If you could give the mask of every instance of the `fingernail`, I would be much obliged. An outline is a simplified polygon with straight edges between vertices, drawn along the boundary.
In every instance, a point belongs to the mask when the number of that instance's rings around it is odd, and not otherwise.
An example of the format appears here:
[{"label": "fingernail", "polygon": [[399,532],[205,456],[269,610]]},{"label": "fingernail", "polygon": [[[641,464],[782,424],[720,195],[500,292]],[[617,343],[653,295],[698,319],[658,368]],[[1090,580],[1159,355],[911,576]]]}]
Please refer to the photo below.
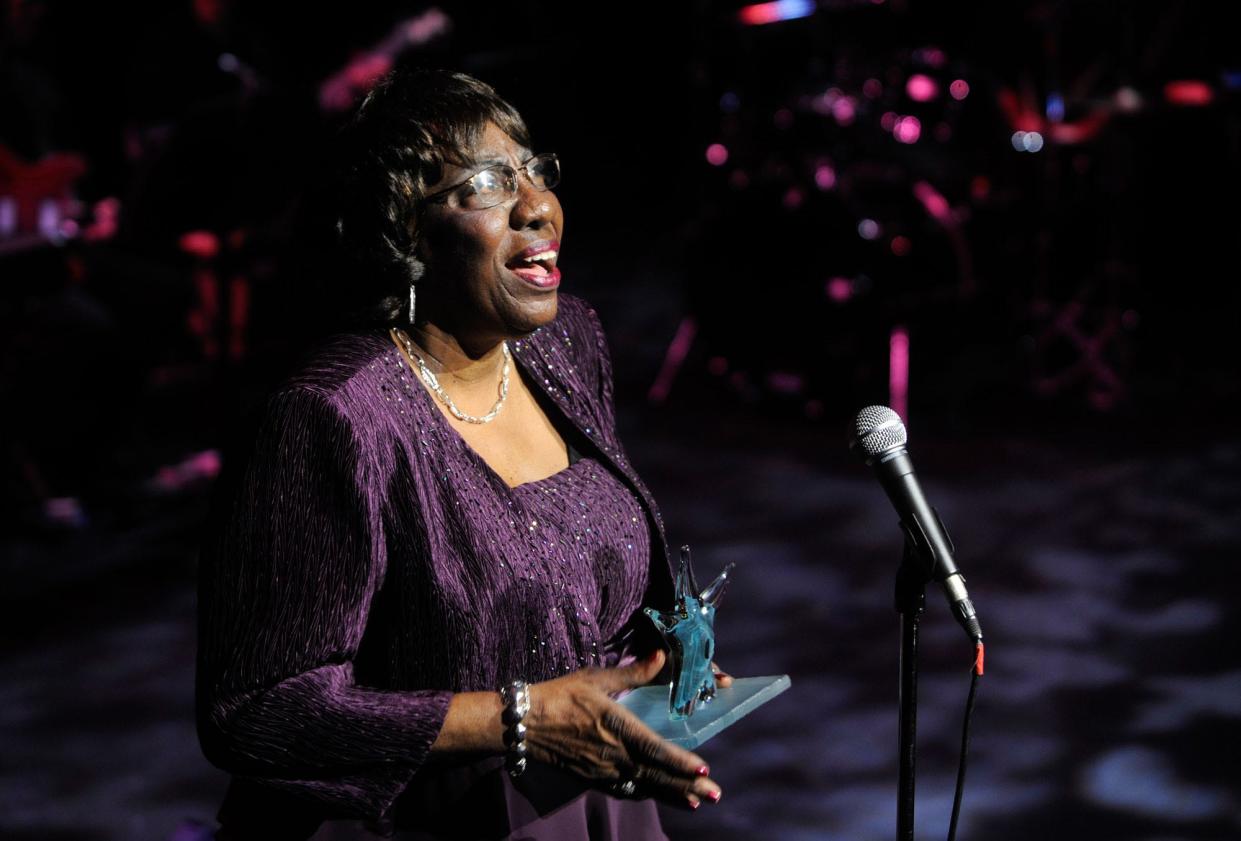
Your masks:
[{"label": "fingernail", "polygon": [[711,799],[714,803],[718,803],[722,795],[722,791],[712,791],[708,792],[706,796]]},{"label": "fingernail", "polygon": [[704,777],[709,775],[709,767],[704,764],[696,769],[696,774],[699,776],[704,776]]},{"label": "fingernail", "polygon": [[691,798],[687,798],[687,801],[691,809],[696,810],[700,807],[701,801]]}]

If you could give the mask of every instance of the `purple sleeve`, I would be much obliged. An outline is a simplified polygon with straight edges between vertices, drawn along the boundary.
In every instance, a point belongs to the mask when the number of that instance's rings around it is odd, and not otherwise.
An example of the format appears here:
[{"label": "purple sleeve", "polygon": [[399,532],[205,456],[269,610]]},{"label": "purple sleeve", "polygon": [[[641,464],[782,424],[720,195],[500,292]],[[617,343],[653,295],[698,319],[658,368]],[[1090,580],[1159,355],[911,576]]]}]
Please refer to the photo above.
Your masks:
[{"label": "purple sleeve", "polygon": [[382,582],[386,562],[378,485],[347,421],[328,399],[307,389],[291,389],[273,397],[250,456],[216,513],[201,559],[199,620],[198,715],[200,741],[210,762],[240,778],[315,798],[331,812],[377,819],[386,812],[426,758],[443,722],[452,693],[444,691],[389,691],[356,685],[353,665],[373,597]]}]

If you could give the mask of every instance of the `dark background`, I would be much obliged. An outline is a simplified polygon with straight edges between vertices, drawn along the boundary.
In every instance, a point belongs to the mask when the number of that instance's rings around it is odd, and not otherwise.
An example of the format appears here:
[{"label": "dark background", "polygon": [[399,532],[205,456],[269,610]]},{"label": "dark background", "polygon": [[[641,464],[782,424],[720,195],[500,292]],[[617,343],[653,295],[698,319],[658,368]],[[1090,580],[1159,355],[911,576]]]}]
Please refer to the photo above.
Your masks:
[{"label": "dark background", "polygon": [[[1235,754],[1241,715],[1237,603],[1241,450],[1237,337],[1241,330],[1239,31],[1229,4],[1084,2],[963,3],[822,1],[808,18],[744,26],[737,3],[309,6],[200,0],[196,3],[6,3],[0,13],[0,365],[4,626],[0,827],[11,838],[197,838],[209,824],[226,779],[199,755],[191,716],[195,548],[226,435],[290,362],[299,284],[292,214],[330,129],[378,71],[402,62],[458,67],[491,83],[523,112],[540,148],[559,152],[564,166],[564,288],[593,302],[611,337],[625,441],[662,504],[673,541],[692,543],[706,571],[736,559],[738,576],[720,619],[720,660],[735,674],[791,673],[793,690],[703,749],[726,792],[719,807],[666,818],[672,837],[888,838],[894,821],[896,625],[889,598],[900,539],[885,499],[844,447],[853,412],[872,402],[903,408],[921,476],[954,537],[990,637],[960,838],[1231,838],[1241,829]],[[923,836],[945,828],[970,654],[933,593],[925,634],[919,827]],[[892,337],[908,338],[908,387],[891,386]],[[414,45],[396,35],[412,25],[430,38]]]}]

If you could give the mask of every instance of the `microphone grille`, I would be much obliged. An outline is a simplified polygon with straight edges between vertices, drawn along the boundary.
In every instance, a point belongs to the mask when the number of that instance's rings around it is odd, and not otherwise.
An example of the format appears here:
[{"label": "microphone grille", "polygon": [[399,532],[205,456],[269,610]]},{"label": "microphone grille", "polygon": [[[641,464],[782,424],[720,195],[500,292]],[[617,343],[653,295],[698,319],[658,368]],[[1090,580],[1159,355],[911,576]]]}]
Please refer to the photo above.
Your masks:
[{"label": "microphone grille", "polygon": [[859,411],[855,418],[855,432],[852,444],[869,458],[892,449],[905,446],[907,442],[907,432],[899,415],[889,407],[878,405],[866,407]]}]

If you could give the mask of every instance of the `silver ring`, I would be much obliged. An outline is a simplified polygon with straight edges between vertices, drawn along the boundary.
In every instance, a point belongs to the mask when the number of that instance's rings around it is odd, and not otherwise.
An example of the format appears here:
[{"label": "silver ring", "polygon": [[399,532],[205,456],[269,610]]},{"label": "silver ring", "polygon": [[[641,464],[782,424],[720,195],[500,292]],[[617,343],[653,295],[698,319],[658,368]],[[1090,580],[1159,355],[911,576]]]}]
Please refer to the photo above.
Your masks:
[{"label": "silver ring", "polygon": [[637,783],[632,779],[629,779],[613,784],[612,789],[617,794],[626,797],[632,797],[636,794],[637,788]]}]

